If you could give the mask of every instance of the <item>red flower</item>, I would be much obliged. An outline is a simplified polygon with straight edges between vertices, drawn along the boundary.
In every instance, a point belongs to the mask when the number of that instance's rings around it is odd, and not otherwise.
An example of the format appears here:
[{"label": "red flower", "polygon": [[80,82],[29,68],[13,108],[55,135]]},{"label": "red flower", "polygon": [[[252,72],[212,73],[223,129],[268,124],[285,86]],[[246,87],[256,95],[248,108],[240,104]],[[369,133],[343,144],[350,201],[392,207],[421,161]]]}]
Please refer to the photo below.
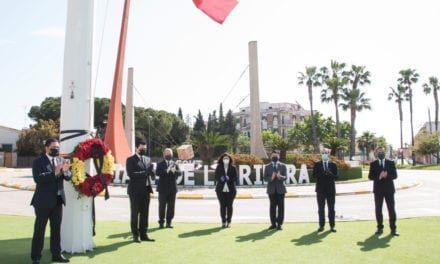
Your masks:
[{"label": "red flower", "polygon": [[109,150],[109,149],[101,139],[95,138],[90,138],[79,144],[75,149],[74,157],[76,157],[81,160],[83,161],[88,159],[92,157],[92,152],[91,150],[93,145],[98,145],[103,151],[103,155],[106,155]]}]

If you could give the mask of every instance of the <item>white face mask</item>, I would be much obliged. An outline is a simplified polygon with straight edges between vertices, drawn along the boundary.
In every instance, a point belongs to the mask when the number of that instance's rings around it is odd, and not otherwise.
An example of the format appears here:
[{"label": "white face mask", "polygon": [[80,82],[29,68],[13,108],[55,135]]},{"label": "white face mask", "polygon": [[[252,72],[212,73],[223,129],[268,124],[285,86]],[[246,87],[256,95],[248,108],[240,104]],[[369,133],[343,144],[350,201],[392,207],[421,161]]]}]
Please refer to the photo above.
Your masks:
[{"label": "white face mask", "polygon": [[223,159],[223,163],[224,165],[228,165],[229,163],[229,159]]}]

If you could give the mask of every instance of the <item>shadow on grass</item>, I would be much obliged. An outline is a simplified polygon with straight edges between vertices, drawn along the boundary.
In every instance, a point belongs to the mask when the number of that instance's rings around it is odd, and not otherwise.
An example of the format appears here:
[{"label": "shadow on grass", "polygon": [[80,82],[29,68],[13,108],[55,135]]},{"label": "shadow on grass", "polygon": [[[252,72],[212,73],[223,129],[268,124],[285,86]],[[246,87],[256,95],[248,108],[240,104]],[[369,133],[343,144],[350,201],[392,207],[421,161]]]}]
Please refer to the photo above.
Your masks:
[{"label": "shadow on grass", "polygon": [[249,235],[239,236],[236,238],[236,242],[244,242],[251,241],[253,242],[264,239],[272,235],[277,232],[274,230],[269,230],[265,229],[258,232],[247,234]]},{"label": "shadow on grass", "polygon": [[[10,264],[21,263],[31,263],[30,253],[31,251],[31,242],[32,238],[22,238],[20,239],[0,240],[0,263],[6,263]],[[48,246],[50,243],[49,239],[45,239],[44,243],[45,247],[42,252],[43,257],[42,258],[42,263],[50,263],[51,254],[48,248]]]},{"label": "shadow on grass", "polygon": [[214,233],[218,232],[223,229],[220,227],[216,227],[214,228],[205,229],[201,230],[197,230],[185,233],[179,234],[178,237],[181,238],[198,237],[203,236],[210,235]]},{"label": "shadow on grass", "polygon": [[296,239],[292,239],[291,242],[294,242],[296,246],[310,245],[322,242],[322,238],[323,239],[331,233],[330,231],[322,232],[318,233],[317,231],[314,231],[310,233],[302,236],[301,237]]},{"label": "shadow on grass", "polygon": [[85,253],[76,253],[74,254],[64,253],[67,258],[71,259],[75,259],[75,257],[84,257],[93,258],[96,256],[107,253],[116,251],[120,248],[122,247],[134,243],[130,240],[123,241],[102,246],[98,246],[91,251],[89,251]]},{"label": "shadow on grass", "polygon": [[361,247],[360,250],[363,251],[370,251],[376,249],[382,248],[386,248],[390,246],[389,243],[393,237],[392,235],[388,235],[383,237],[380,237],[374,234],[373,234],[365,240],[361,242],[357,242],[357,245]]},{"label": "shadow on grass", "polygon": [[[123,239],[132,238],[132,233],[130,232],[123,232],[125,233],[115,234],[110,235],[106,238],[111,239],[121,238]],[[157,227],[155,228],[148,229],[148,234],[152,233],[160,229]]]}]

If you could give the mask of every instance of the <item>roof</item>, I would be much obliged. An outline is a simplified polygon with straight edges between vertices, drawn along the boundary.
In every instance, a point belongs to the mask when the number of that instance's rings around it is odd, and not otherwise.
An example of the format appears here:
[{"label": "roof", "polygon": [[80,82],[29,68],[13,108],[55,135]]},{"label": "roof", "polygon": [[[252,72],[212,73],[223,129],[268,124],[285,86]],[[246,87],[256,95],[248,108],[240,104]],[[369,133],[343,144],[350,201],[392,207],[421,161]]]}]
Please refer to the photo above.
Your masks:
[{"label": "roof", "polygon": [[1,125],[0,124],[0,129],[5,129],[13,131],[18,133],[22,131],[21,130],[9,127],[8,127]]}]

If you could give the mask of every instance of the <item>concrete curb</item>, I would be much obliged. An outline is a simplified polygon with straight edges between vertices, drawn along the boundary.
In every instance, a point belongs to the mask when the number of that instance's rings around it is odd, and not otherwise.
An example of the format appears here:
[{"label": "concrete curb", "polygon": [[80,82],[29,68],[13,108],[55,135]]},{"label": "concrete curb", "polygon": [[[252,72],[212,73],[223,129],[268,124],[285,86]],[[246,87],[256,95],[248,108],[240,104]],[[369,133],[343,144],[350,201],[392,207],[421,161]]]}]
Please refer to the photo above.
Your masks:
[{"label": "concrete curb", "polygon": [[[178,193],[176,197],[177,199],[190,200],[217,199],[216,194],[210,195],[206,195],[199,193]],[[1,181],[0,186],[20,190],[35,191],[35,185],[22,186],[21,184],[8,183],[5,181]],[[336,193],[336,197],[337,196],[358,195],[371,194],[373,190],[361,189],[356,190],[348,192],[342,192]],[[303,193],[291,192],[287,192],[285,198],[293,198],[316,197],[316,192]],[[261,195],[254,195],[250,193],[240,193],[236,195],[236,199],[267,199],[267,194]],[[397,186],[396,191],[404,190],[417,187],[421,185],[421,182],[414,182],[410,184],[407,183]],[[127,194],[120,195],[122,194],[110,195],[115,198],[128,198]],[[150,198],[158,198],[157,193],[154,193]],[[105,196],[102,192],[99,196]]]}]

